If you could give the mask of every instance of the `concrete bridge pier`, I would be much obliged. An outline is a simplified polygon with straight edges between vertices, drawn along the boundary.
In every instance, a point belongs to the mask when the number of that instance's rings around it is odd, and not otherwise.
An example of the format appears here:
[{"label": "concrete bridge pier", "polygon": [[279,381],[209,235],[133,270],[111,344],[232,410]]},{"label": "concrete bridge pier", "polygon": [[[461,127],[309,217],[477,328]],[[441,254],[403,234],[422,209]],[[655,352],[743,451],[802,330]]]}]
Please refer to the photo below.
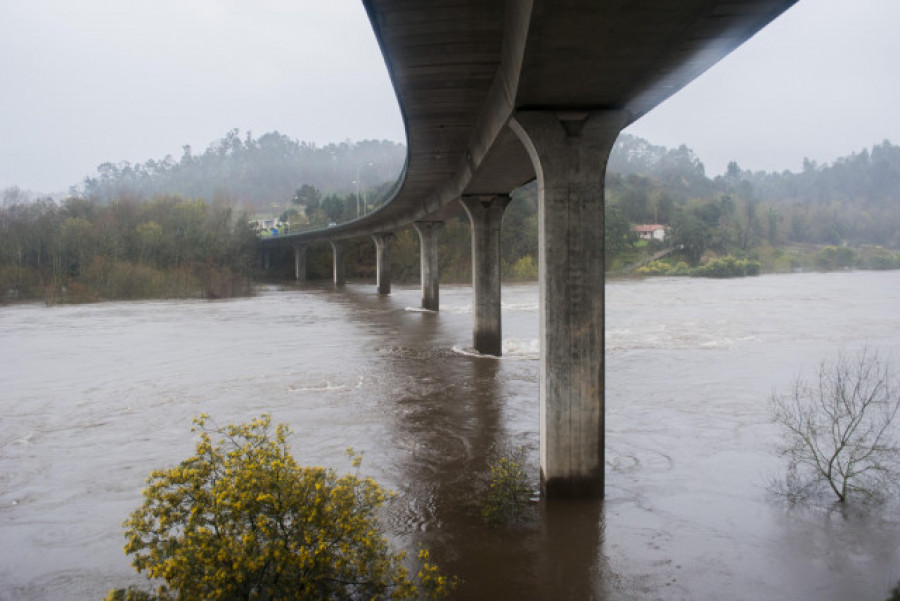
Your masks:
[{"label": "concrete bridge pier", "polygon": [[434,311],[439,311],[439,277],[438,254],[438,233],[444,224],[439,221],[420,221],[413,224],[420,237],[420,263],[422,298],[422,308]]},{"label": "concrete bridge pier", "polygon": [[469,216],[471,227],[473,295],[473,346],[479,353],[497,356],[502,355],[501,282],[500,266],[501,260],[500,231],[503,214],[510,201],[509,195],[479,195],[475,196],[463,196],[460,201]]},{"label": "concrete bridge pier", "polygon": [[376,259],[377,291],[379,295],[389,295],[391,292],[391,266],[389,250],[389,243],[394,234],[390,233],[381,233],[379,234],[373,234],[372,237],[376,246]]},{"label": "concrete bridge pier", "polygon": [[615,110],[568,112],[545,110],[515,112],[509,124],[529,153],[537,175],[539,208],[539,269],[541,356],[540,379],[540,455],[542,488],[547,498],[603,497],[605,457],[604,414],[604,184],[606,165],[611,148],[627,119],[627,112]]},{"label": "concrete bridge pier", "polygon": [[340,287],[345,285],[346,281],[345,270],[344,247],[344,241],[339,241],[329,240],[333,250],[333,279],[335,287]]},{"label": "concrete bridge pier", "polygon": [[307,245],[303,244],[296,244],[292,246],[294,253],[295,280],[299,282],[305,282],[307,278],[306,267],[306,261]]}]

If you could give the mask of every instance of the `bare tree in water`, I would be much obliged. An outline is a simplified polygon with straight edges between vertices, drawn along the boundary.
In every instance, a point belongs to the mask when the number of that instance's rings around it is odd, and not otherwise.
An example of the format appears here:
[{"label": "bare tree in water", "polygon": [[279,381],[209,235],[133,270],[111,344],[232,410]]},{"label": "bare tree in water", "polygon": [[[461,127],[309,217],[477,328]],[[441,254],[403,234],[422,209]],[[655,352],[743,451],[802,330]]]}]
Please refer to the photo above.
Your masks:
[{"label": "bare tree in water", "polygon": [[830,489],[842,504],[852,497],[883,498],[895,489],[900,473],[900,449],[893,423],[900,407],[900,391],[894,383],[891,365],[875,351],[864,348],[851,357],[841,352],[832,360],[823,360],[819,367],[817,380],[810,382],[800,376],[796,379],[790,392],[786,394],[773,394],[771,399],[775,421],[784,428],[784,440],[779,452],[788,460],[786,476],[772,483],[771,490],[795,503]]}]

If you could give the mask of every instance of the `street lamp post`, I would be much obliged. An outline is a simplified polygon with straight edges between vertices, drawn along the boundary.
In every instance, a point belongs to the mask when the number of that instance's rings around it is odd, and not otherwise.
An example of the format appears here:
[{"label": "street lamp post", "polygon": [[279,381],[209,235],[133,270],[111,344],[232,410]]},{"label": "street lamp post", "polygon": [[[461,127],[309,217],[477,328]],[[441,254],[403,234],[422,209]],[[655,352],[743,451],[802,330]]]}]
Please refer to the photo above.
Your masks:
[{"label": "street lamp post", "polygon": [[[359,164],[357,168],[356,175],[356,179],[352,182],[356,184],[356,194],[357,214],[357,218],[361,217],[360,216],[360,171],[363,166],[372,166],[375,164],[372,160],[368,162]],[[362,213],[365,214],[365,205],[363,205],[363,209]]]},{"label": "street lamp post", "polygon": [[280,216],[278,211],[281,205],[274,203],[269,203],[272,210],[273,215],[273,219],[272,221],[273,227],[277,228],[280,220]]}]

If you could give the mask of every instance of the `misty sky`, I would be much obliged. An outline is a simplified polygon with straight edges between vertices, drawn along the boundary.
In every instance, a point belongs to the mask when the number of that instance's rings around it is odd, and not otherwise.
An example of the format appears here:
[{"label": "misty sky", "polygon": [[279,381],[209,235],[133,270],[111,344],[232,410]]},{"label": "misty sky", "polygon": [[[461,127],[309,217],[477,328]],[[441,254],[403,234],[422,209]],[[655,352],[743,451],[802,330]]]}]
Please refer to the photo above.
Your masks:
[{"label": "misty sky", "polygon": [[[187,143],[197,154],[234,127],[258,136],[271,130],[316,144],[370,138],[404,140],[399,111],[360,0],[0,0],[0,189],[12,185],[42,193],[65,191],[95,171],[99,163],[180,157]],[[800,0],[798,4],[741,48],[628,130],[657,144],[676,146],[683,143],[694,149],[711,176],[721,173],[730,159],[752,170],[800,170],[804,156],[823,163],[888,139],[900,144],[900,34],[900,3],[896,0]]]}]

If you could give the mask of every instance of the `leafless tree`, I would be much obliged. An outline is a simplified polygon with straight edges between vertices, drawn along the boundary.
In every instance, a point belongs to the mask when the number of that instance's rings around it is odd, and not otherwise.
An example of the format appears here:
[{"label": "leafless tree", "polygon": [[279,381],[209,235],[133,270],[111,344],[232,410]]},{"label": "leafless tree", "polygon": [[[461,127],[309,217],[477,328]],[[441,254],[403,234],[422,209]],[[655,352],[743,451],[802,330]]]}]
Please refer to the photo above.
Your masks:
[{"label": "leafless tree", "polygon": [[824,491],[831,490],[842,504],[852,497],[883,498],[894,489],[900,475],[900,449],[893,423],[900,407],[900,392],[894,383],[891,365],[876,352],[865,347],[852,356],[840,353],[832,360],[823,360],[819,367],[817,380],[811,383],[802,377],[796,379],[790,392],[786,394],[772,394],[773,419],[784,428],[784,440],[779,452],[788,460],[786,476],[772,483],[772,491],[795,501],[801,501]]}]

